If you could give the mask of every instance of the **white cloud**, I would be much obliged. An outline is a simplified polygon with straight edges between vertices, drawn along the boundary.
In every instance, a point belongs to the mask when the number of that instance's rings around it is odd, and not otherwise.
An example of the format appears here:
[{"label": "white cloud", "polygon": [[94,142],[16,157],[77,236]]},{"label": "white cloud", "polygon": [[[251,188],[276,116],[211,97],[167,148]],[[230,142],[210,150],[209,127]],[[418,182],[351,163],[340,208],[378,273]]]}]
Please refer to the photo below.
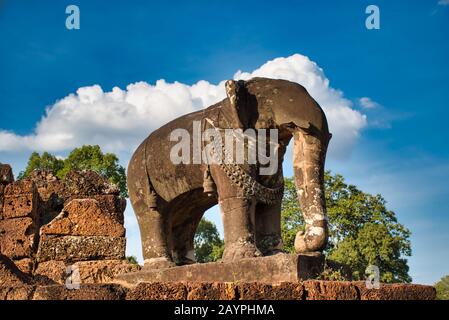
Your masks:
[{"label": "white cloud", "polygon": [[250,73],[239,71],[235,74],[234,78],[239,79],[248,79],[252,77],[266,77],[283,79],[299,83],[305,87],[311,95],[321,106],[325,112],[329,123],[330,130],[333,136],[329,149],[329,155],[336,157],[343,157],[348,154],[359,135],[362,128],[366,126],[367,121],[366,116],[351,108],[353,103],[345,98],[342,91],[333,88],[329,86],[329,80],[325,75],[322,69],[314,62],[307,57],[299,54],[295,54],[286,58],[277,58],[266,63],[254,71]]},{"label": "white cloud", "polygon": [[372,100],[368,97],[363,97],[359,99],[359,104],[365,109],[372,109],[376,108],[380,106],[380,104]]},{"label": "white cloud", "polygon": [[[33,134],[27,135],[20,135],[0,129],[0,152],[11,152],[25,150],[43,150],[55,152],[63,152],[84,144],[98,144],[106,151],[129,154],[152,130],[179,116],[208,106],[225,98],[224,80],[216,85],[203,80],[189,86],[178,82],[168,83],[164,80],[159,80],[153,85],[143,82],[139,82],[128,85],[125,90],[115,87],[110,92],[106,92],[98,85],[79,88],[75,94],[68,95],[46,109],[46,114],[37,125]],[[352,108],[352,103],[344,97],[342,92],[329,86],[329,81],[321,68],[307,57],[297,54],[288,57],[271,60],[252,72],[237,72],[233,78],[246,79],[256,76],[261,76],[284,79],[297,82],[303,85],[325,110],[333,137],[330,150],[330,155],[339,156],[349,153],[361,130],[366,124],[366,117]]]},{"label": "white cloud", "polygon": [[439,5],[443,5],[444,6],[449,5],[449,0],[439,0],[438,3]]}]

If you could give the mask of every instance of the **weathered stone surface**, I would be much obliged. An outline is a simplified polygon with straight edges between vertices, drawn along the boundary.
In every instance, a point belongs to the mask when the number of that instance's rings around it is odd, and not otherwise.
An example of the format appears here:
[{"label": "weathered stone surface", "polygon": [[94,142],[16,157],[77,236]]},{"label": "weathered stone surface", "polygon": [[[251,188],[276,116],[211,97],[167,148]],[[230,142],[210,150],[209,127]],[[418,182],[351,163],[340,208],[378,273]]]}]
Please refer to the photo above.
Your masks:
[{"label": "weathered stone surface", "polygon": [[29,193],[27,194],[23,194],[11,196],[4,196],[3,218],[7,219],[25,217],[30,217],[36,222],[38,218],[38,198],[37,193]]},{"label": "weathered stone surface", "polygon": [[151,283],[140,283],[135,287],[129,290],[126,299],[129,300],[185,300],[187,297],[187,289],[185,284],[180,282],[176,283],[167,283],[153,282]]},{"label": "weathered stone surface", "polygon": [[76,199],[67,204],[59,215],[48,224],[42,227],[40,233],[42,235],[60,235],[83,236],[99,236],[124,237],[125,233],[125,229],[122,224],[119,223],[109,216],[106,212],[102,211],[97,200],[91,199]]},{"label": "weathered stone surface", "polygon": [[29,179],[35,183],[38,193],[40,197],[39,210],[40,224],[43,225],[49,222],[60,213],[63,207],[64,203],[64,184],[55,176],[53,172],[49,171],[41,170],[35,170],[30,173]]},{"label": "weathered stone surface", "polygon": [[309,300],[358,300],[359,298],[358,292],[355,286],[351,282],[339,281],[334,281],[311,280],[303,282],[306,293],[306,299]]},{"label": "weathered stone surface", "polygon": [[233,283],[216,282],[212,283],[191,282],[186,284],[187,289],[188,293],[187,296],[187,300],[237,300],[237,285]]},{"label": "weathered stone surface", "polygon": [[24,180],[17,181],[15,182],[7,185],[5,189],[5,196],[15,196],[23,194],[35,194],[37,191],[36,187],[33,181],[26,179]]},{"label": "weathered stone surface", "polygon": [[34,182],[36,186],[38,192],[40,196],[43,201],[47,201],[51,198],[54,193],[59,194],[63,193],[63,186],[62,182],[58,179],[52,171],[42,170],[34,170],[29,175],[28,179]]},{"label": "weathered stone surface", "polygon": [[129,263],[125,260],[102,260],[100,261],[84,261],[75,263],[74,266],[78,267],[80,272],[81,282],[84,283],[104,283],[111,282],[116,277],[122,274],[139,271],[142,268],[138,265]]},{"label": "weathered stone surface", "polygon": [[30,300],[32,299],[35,288],[34,286],[28,285],[6,286],[2,286],[0,283],[0,300]]},{"label": "weathered stone surface", "polygon": [[31,217],[35,222],[38,217],[38,203],[39,199],[36,187],[32,181],[27,180],[23,180],[12,183],[6,186],[4,191],[3,208],[3,218],[7,219],[8,218]]},{"label": "weathered stone surface", "polygon": [[126,199],[120,197],[120,196],[112,194],[107,194],[105,195],[95,195],[89,196],[79,195],[71,196],[65,199],[65,204],[67,205],[71,201],[75,199],[92,199],[97,200],[101,210],[112,218],[117,222],[123,225],[124,223],[124,212],[126,208]]},{"label": "weathered stone surface", "polygon": [[7,164],[0,164],[0,184],[8,184],[14,182],[14,178],[11,166]]},{"label": "weathered stone surface", "polygon": [[36,232],[36,227],[32,218],[27,217],[25,218],[5,219],[0,221],[0,252],[5,255],[13,259],[19,259],[32,256],[35,248]]},{"label": "weathered stone surface", "polygon": [[105,259],[114,260],[121,260],[125,258],[126,239],[122,237],[96,236],[63,236],[41,235],[37,257],[37,262],[42,262],[52,260],[57,260],[70,262],[92,260],[101,260]]},{"label": "weathered stone surface", "polygon": [[249,282],[254,281],[272,283],[291,281],[297,281],[301,279],[308,279],[312,278],[321,272],[323,267],[324,261],[323,256],[283,254],[257,258],[249,258],[231,262],[222,262],[198,264],[187,265],[165,269],[152,269],[144,268],[141,272],[127,274],[117,277],[117,281],[124,281],[130,283],[136,283],[144,281],[185,281],[208,282],[227,282],[244,281]]},{"label": "weathered stone surface", "polygon": [[44,262],[38,263],[34,272],[34,276],[42,283],[53,284],[64,284],[67,277],[66,270],[66,263],[63,261],[59,261],[52,260]]},{"label": "weathered stone surface", "polygon": [[125,300],[127,289],[121,286],[113,284],[81,284],[80,289],[69,290],[63,285],[54,285],[37,287],[33,296],[33,300]]},{"label": "weathered stone surface", "polygon": [[[213,282],[209,283],[171,282],[165,282],[141,283],[129,289],[117,284],[81,284],[80,289],[68,290],[65,285],[28,285],[20,283],[12,286],[0,284],[0,300],[11,299],[62,300],[154,300],[206,300],[253,300],[260,299],[264,300],[283,299],[293,300],[314,299],[321,299],[325,300],[350,298],[356,300],[362,299],[387,300],[418,300],[435,299],[435,290],[432,286],[411,285],[407,284],[381,285],[381,289],[372,289],[371,293],[354,294],[355,287],[362,289],[362,282],[319,281],[310,279],[307,283],[294,282],[274,284],[260,283],[221,283]],[[318,293],[311,290],[321,290]],[[305,289],[306,285],[310,290]]]},{"label": "weathered stone surface", "polygon": [[303,285],[299,282],[284,282],[277,284],[270,284],[255,282],[251,283],[237,283],[238,296],[240,300],[302,300],[304,296],[304,289]]},{"label": "weathered stone surface", "polygon": [[110,183],[107,179],[97,173],[93,171],[78,171],[74,170],[67,174],[63,181],[64,185],[65,198],[69,198],[75,196],[86,196],[91,197],[95,195],[102,195],[113,194],[118,195],[120,192],[118,188],[114,185]]},{"label": "weathered stone surface", "polygon": [[5,185],[1,184],[0,185],[0,220],[4,219],[3,214],[4,198],[4,193]]},{"label": "weathered stone surface", "polygon": [[363,300],[435,300],[436,296],[436,292],[434,287],[430,286],[414,284],[380,284],[380,289],[368,289],[363,281],[352,282],[358,289],[360,293],[360,299]]},{"label": "weathered stone surface", "polygon": [[0,286],[16,286],[30,283],[30,278],[18,269],[16,265],[6,256],[0,254]]},{"label": "weathered stone surface", "polygon": [[67,276],[66,271],[67,266],[70,265],[74,268],[78,268],[80,275],[81,283],[104,283],[111,282],[117,276],[125,273],[139,271],[141,266],[129,263],[125,260],[99,260],[97,261],[82,261],[71,264],[66,263],[63,261],[50,261],[39,263],[34,274],[37,276],[43,276],[54,281],[55,283],[64,284]]},{"label": "weathered stone surface", "polygon": [[24,272],[23,273],[31,275],[33,271],[34,263],[33,259],[29,258],[25,258],[18,260],[14,260],[14,263],[20,271]]}]

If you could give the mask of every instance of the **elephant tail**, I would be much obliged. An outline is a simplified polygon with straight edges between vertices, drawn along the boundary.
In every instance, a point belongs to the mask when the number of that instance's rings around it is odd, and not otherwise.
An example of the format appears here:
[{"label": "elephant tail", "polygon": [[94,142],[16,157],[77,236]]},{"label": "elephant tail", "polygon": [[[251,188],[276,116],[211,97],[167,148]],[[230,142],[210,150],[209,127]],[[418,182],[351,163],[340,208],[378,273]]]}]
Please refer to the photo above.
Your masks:
[{"label": "elephant tail", "polygon": [[127,181],[131,202],[144,202],[149,208],[157,208],[157,194],[151,182],[151,180],[147,166],[147,140],[145,140],[137,149],[133,155],[128,166]]}]

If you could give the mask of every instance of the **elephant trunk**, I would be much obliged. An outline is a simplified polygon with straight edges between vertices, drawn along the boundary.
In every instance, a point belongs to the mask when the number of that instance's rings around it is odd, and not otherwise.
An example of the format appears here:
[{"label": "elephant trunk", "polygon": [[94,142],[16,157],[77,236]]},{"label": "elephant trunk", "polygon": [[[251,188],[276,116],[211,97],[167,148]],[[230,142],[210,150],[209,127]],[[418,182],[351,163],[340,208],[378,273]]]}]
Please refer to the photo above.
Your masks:
[{"label": "elephant trunk", "polygon": [[295,180],[298,198],[305,223],[305,230],[297,233],[295,240],[295,249],[297,253],[320,251],[324,250],[327,243],[328,235],[328,221],[326,211],[324,184],[324,168],[325,158],[329,137],[329,133],[323,138],[319,138],[314,135],[309,134],[302,130],[298,129],[294,133],[294,144],[293,161]]}]

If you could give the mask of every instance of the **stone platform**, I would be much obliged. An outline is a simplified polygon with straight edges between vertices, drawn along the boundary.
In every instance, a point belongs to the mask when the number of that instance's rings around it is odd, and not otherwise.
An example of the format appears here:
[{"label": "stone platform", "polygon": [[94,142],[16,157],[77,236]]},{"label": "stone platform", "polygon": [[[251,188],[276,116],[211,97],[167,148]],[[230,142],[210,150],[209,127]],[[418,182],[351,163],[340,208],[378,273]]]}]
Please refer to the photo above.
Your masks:
[{"label": "stone platform", "polygon": [[25,285],[4,286],[0,284],[0,300],[146,300],[290,300],[434,300],[436,295],[435,287],[430,286],[411,284],[381,284],[379,289],[367,289],[364,281],[354,282],[308,280],[301,282],[285,282],[277,284],[272,284],[253,282],[249,283],[195,282],[171,282],[167,283],[157,282],[149,283],[143,282],[133,287],[128,288],[115,284],[82,284],[78,290],[69,290],[63,285],[51,285],[47,286]]},{"label": "stone platform", "polygon": [[218,262],[187,265],[164,269],[147,269],[144,267],[141,271],[120,275],[115,280],[116,283],[124,285],[133,285],[142,282],[180,282],[184,281],[193,282],[252,282],[267,283],[296,282],[314,278],[322,272],[324,267],[324,256],[321,254],[277,254],[272,256],[253,258],[248,258],[233,262]]}]

